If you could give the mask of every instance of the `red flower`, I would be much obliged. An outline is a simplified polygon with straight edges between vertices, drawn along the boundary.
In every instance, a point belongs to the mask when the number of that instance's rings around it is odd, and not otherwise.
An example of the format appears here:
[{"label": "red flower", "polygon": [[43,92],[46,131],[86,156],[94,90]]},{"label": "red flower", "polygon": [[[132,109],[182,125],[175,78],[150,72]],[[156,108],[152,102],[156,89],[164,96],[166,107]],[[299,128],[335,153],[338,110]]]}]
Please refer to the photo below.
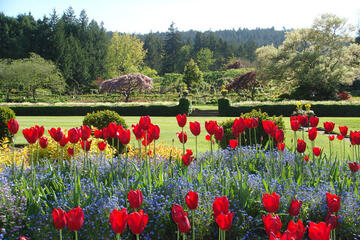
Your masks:
[{"label": "red flower", "polygon": [[334,137],[336,136],[332,135],[327,137],[330,139],[328,140],[332,141],[336,138]]},{"label": "red flower", "polygon": [[186,217],[186,213],[182,218],[180,218],[177,224],[178,229],[180,233],[187,233],[189,232],[191,228],[190,223],[187,216]]},{"label": "red flower", "polygon": [[144,135],[144,131],[143,128],[141,128],[139,124],[135,124],[137,125],[132,125],[132,130],[136,138],[136,140],[140,140]]},{"label": "red flower", "polygon": [[340,197],[339,197],[335,194],[326,193],[327,197],[327,204],[330,212],[335,213],[339,211],[341,200],[340,202]]},{"label": "red flower", "polygon": [[331,133],[333,131],[335,124],[336,123],[330,122],[325,122],[323,123],[326,133]]},{"label": "red flower", "polygon": [[143,213],[143,210],[138,211],[140,212],[132,212],[132,213],[128,215],[128,224],[130,229],[133,234],[137,235],[141,234],[145,227],[148,221],[148,215]]},{"label": "red flower", "polygon": [[292,216],[297,216],[299,213],[302,205],[302,201],[297,201],[299,200],[292,199],[289,209],[289,214]]},{"label": "red flower", "polygon": [[150,135],[153,140],[158,140],[160,135],[160,127],[157,125],[152,125],[152,126],[150,130]]},{"label": "red flower", "polygon": [[[307,227],[305,229],[301,220],[298,220],[296,224],[294,221],[290,220],[289,224],[288,225],[287,230],[294,238],[294,240],[299,240],[303,239],[303,236],[305,232]],[[293,240],[290,238],[284,238],[286,239]]]},{"label": "red flower", "polygon": [[348,131],[348,127],[346,126],[339,126],[339,128],[341,135],[345,137],[346,136]]},{"label": "red flower", "polygon": [[235,138],[238,138],[240,133],[241,135],[244,131],[245,129],[245,122],[243,118],[241,117],[239,118],[234,120],[232,128],[232,131]]},{"label": "red flower", "polygon": [[65,147],[68,142],[69,142],[69,138],[64,135],[63,135],[62,139],[59,141],[59,145],[62,147]]},{"label": "red flower", "polygon": [[274,135],[275,134],[275,130],[277,129],[275,125],[275,122],[274,122],[270,120],[263,120],[262,123],[264,130],[266,133],[266,134],[270,135]]},{"label": "red flower", "polygon": [[117,210],[118,209],[113,209],[113,211],[111,212],[109,220],[111,225],[114,232],[114,233],[119,234],[123,233],[125,230],[126,229],[128,216],[127,211],[124,207],[121,211]]},{"label": "red flower", "polygon": [[198,193],[193,191],[189,191],[186,195],[185,197],[186,203],[189,209],[192,210],[196,209],[198,205]]},{"label": "red flower", "polygon": [[19,124],[17,120],[15,119],[9,119],[7,122],[8,129],[11,134],[14,135],[18,132],[19,128]]},{"label": "red flower", "polygon": [[338,219],[341,217],[330,213],[329,211],[325,219],[326,224],[330,224],[331,226],[331,230],[333,230],[337,228],[338,224]]},{"label": "red flower", "polygon": [[140,117],[140,119],[139,124],[141,128],[145,131],[147,131],[150,127],[151,123],[151,119],[148,115],[146,116]]},{"label": "red flower", "polygon": [[317,129],[318,128],[315,127],[311,128],[308,132],[308,136],[309,140],[314,141],[316,139],[317,135]]},{"label": "red flower", "polygon": [[104,139],[106,139],[110,138],[110,130],[106,127],[102,129],[102,134]]},{"label": "red flower", "polygon": [[189,166],[192,161],[193,161],[194,157],[191,155],[193,154],[192,150],[187,149],[186,152],[186,154],[182,156],[182,160],[185,166]]},{"label": "red flower", "polygon": [[70,156],[74,156],[74,149],[72,148],[68,148],[67,151],[69,155]]},{"label": "red flower", "polygon": [[219,126],[216,128],[215,134],[215,138],[217,141],[221,141],[224,135],[224,132],[223,127]]},{"label": "red flower", "polygon": [[60,209],[58,209],[54,208],[52,213],[54,225],[56,229],[63,229],[67,225],[67,221],[66,212],[64,210]]},{"label": "red flower", "polygon": [[68,131],[68,136],[70,143],[75,144],[79,141],[80,136],[80,132],[78,128],[73,128]]},{"label": "red flower", "polygon": [[142,142],[142,143],[143,146],[147,145],[146,146],[150,145],[150,144],[153,140],[151,133],[151,128],[153,127],[150,127],[148,133],[143,136],[144,138]]},{"label": "red flower", "polygon": [[84,214],[82,209],[78,206],[78,207],[71,210],[67,213],[67,225],[70,231],[79,231],[83,224],[84,218]]},{"label": "red flower", "polygon": [[258,127],[259,119],[257,118],[251,118],[252,122],[252,128],[257,128]]},{"label": "red flower", "polygon": [[337,135],[337,139],[341,141],[342,140],[344,139],[344,136],[342,135]]},{"label": "red flower", "polygon": [[245,126],[245,127],[249,129],[252,128],[252,119],[250,118],[246,118],[245,120],[244,118]]},{"label": "red flower", "polygon": [[51,137],[55,140],[53,141],[60,142],[64,134],[61,128],[59,126],[56,130],[56,128],[52,128],[49,130],[48,131],[51,136]]},{"label": "red flower", "polygon": [[118,139],[122,145],[126,145],[130,142],[131,134],[130,130],[128,129],[120,129],[122,130],[118,131]]},{"label": "red flower", "polygon": [[208,141],[212,140],[211,139],[211,134],[210,136],[209,134],[205,136],[205,139]]},{"label": "red flower", "polygon": [[282,225],[281,221],[278,215],[273,215],[269,213],[270,214],[264,215],[262,217],[264,224],[265,230],[267,234],[268,235],[270,235],[272,233],[276,234],[280,232]]},{"label": "red flower", "polygon": [[357,131],[350,131],[350,140],[352,145],[360,145],[360,130],[359,132]]},{"label": "red flower", "polygon": [[278,151],[284,151],[285,147],[285,143],[281,142],[283,143],[278,143],[277,145]]},{"label": "red flower", "polygon": [[82,149],[86,151],[87,153],[89,151],[91,146],[92,140],[89,141],[88,139],[84,144],[84,141],[80,141],[80,142]]},{"label": "red flower", "polygon": [[22,236],[18,239],[21,240],[29,240],[31,239],[24,236]]},{"label": "red flower", "polygon": [[270,194],[266,193],[263,196],[263,204],[266,210],[271,213],[275,213],[278,210],[279,206],[280,196],[278,194],[274,193]]},{"label": "red flower", "polygon": [[100,130],[95,129],[97,130],[94,130],[94,137],[97,138],[102,138],[103,132],[100,128]]},{"label": "red flower", "polygon": [[186,124],[187,120],[187,118],[186,114],[178,114],[176,117],[179,127],[183,128]]},{"label": "red flower", "polygon": [[277,129],[275,132],[275,139],[277,143],[282,143],[284,140],[284,131],[281,129]]},{"label": "red flower", "polygon": [[309,158],[306,154],[304,157],[304,160],[307,162],[309,162]]},{"label": "red flower", "polygon": [[173,204],[172,210],[171,213],[173,221],[177,224],[181,221],[181,217],[182,219],[185,215],[186,216],[184,211],[182,207],[181,206],[177,204]]},{"label": "red flower", "polygon": [[309,122],[310,122],[310,126],[313,128],[317,127],[319,120],[319,118],[315,116],[314,117],[310,117]]},{"label": "red flower", "polygon": [[230,147],[232,148],[236,148],[238,145],[238,140],[234,139],[230,139],[229,142]]},{"label": "red flower", "polygon": [[46,148],[48,144],[48,139],[45,137],[41,137],[39,140],[40,147],[42,148]]},{"label": "red flower", "polygon": [[85,141],[91,136],[91,132],[92,132],[89,126],[85,125],[84,125],[80,127],[81,138],[84,142]]},{"label": "red flower", "polygon": [[314,155],[318,157],[321,153],[321,149],[317,147],[314,147],[313,150]]},{"label": "red flower", "polygon": [[36,143],[36,142],[38,138],[38,133],[36,128],[34,127],[30,127],[32,128],[26,128],[22,130],[22,132],[25,138],[28,142],[29,144],[33,144]]},{"label": "red flower", "polygon": [[308,116],[306,115],[298,115],[298,120],[303,128],[304,127],[307,125],[308,121]]},{"label": "red flower", "polygon": [[229,230],[232,224],[232,221],[234,214],[235,213],[229,212],[227,214],[221,213],[216,217],[216,220],[215,220],[219,227],[221,229],[226,231]]},{"label": "red flower", "polygon": [[218,125],[216,121],[211,120],[209,121],[205,121],[205,127],[207,131],[210,135],[214,135],[217,127]]},{"label": "red flower", "polygon": [[118,127],[116,123],[114,122],[112,122],[108,124],[107,130],[110,138],[116,138],[116,133],[118,129]]},{"label": "red flower", "polygon": [[191,133],[195,136],[198,136],[200,134],[201,130],[201,126],[199,122],[197,121],[193,122],[189,122],[190,128]]},{"label": "red flower", "polygon": [[357,163],[355,162],[351,163],[353,162],[349,162],[348,165],[351,171],[355,173],[356,172],[360,169],[360,165]]},{"label": "red flower", "polygon": [[186,131],[183,131],[179,133],[176,133],[178,137],[180,142],[184,144],[187,142],[187,135]]},{"label": "red flower", "polygon": [[229,211],[229,201],[227,197],[225,196],[221,197],[216,197],[214,202],[213,203],[213,210],[215,218],[215,220],[217,216],[221,214],[227,214]]},{"label": "red flower", "polygon": [[128,200],[130,204],[131,208],[136,209],[140,208],[141,204],[142,204],[143,198],[142,192],[139,189],[135,191],[133,190],[129,191],[128,196]]},{"label": "red flower", "polygon": [[103,142],[98,142],[98,147],[100,151],[104,151],[106,147],[107,143],[106,145],[106,142],[105,142],[101,141]]},{"label": "red flower", "polygon": [[43,127],[45,126],[41,126],[35,125],[36,130],[37,128],[38,134],[38,138],[42,137],[44,133],[45,128]]},{"label": "red flower", "polygon": [[297,147],[297,151],[300,153],[304,153],[306,148],[306,142],[304,140],[300,139],[296,140],[298,141]]},{"label": "red flower", "polygon": [[324,222],[321,222],[317,224],[312,222],[310,222],[309,225],[309,236],[311,240],[329,240],[330,238],[331,225]]},{"label": "red flower", "polygon": [[292,120],[291,121],[291,127],[293,131],[297,131],[298,130],[300,126],[300,122],[296,119]]}]

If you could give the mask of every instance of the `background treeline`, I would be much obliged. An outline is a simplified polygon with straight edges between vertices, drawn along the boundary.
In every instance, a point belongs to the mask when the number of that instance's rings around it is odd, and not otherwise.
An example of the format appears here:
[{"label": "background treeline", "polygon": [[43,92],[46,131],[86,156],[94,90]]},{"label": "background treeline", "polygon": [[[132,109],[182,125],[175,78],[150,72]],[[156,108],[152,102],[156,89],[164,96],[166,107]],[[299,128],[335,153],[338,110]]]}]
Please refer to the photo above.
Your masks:
[{"label": "background treeline", "polygon": [[[16,17],[9,17],[0,12],[0,59],[17,59],[28,58],[32,52],[54,63],[59,69],[65,80],[68,93],[87,92],[94,87],[94,82],[109,78],[106,68],[106,55],[111,42],[112,32],[106,31],[102,24],[88,18],[84,9],[79,16],[75,15],[74,10],[70,7],[64,13],[59,14],[54,11],[49,15],[37,20],[30,14],[23,14]],[[245,66],[251,66],[256,57],[255,50],[260,46],[270,44],[277,46],[284,40],[284,31],[277,31],[272,28],[250,30],[246,29],[199,32],[192,30],[180,33],[172,22],[167,32],[136,35],[144,43],[143,48],[147,51],[144,61],[145,65],[156,70],[160,77],[166,73],[183,73],[185,65],[192,59],[196,61],[201,71],[222,70],[226,64],[237,59],[242,59]]]}]

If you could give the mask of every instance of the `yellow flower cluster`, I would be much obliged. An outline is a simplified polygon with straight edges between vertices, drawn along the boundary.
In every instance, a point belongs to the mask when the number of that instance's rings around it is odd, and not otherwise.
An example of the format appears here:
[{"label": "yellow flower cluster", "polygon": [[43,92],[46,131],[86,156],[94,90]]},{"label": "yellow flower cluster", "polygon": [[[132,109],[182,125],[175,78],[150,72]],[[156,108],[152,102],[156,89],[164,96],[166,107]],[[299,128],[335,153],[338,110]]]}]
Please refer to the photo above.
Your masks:
[{"label": "yellow flower cluster", "polygon": [[[156,155],[164,158],[164,159],[168,159],[171,157],[172,159],[176,159],[182,156],[182,149],[176,147],[166,146],[164,142],[160,144],[156,143],[155,148],[155,153]],[[134,148],[136,147],[129,146],[129,148],[128,157],[131,158],[138,157],[139,153],[139,148]],[[154,143],[152,143],[147,147],[147,151],[150,156],[154,156]],[[142,156],[145,156],[145,148],[143,145],[141,148]]]},{"label": "yellow flower cluster", "polygon": [[17,166],[21,165],[23,160],[25,165],[27,164],[26,160],[28,155],[25,149],[15,149],[15,158],[14,160],[13,150],[12,146],[10,147],[8,139],[7,140],[6,138],[1,141],[0,150],[0,171],[1,171],[3,167],[10,166],[11,166],[14,161]]}]

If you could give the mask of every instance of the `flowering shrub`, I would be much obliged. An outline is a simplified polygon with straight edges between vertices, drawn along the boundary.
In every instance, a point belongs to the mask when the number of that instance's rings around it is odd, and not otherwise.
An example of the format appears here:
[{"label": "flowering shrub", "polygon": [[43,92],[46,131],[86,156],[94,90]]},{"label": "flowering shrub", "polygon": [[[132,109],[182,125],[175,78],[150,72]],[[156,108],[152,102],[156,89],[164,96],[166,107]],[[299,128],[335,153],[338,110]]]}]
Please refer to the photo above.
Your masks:
[{"label": "flowering shrub", "polygon": [[351,97],[349,93],[345,91],[344,91],[340,93],[338,93],[338,95],[341,100],[346,100],[350,98]]}]

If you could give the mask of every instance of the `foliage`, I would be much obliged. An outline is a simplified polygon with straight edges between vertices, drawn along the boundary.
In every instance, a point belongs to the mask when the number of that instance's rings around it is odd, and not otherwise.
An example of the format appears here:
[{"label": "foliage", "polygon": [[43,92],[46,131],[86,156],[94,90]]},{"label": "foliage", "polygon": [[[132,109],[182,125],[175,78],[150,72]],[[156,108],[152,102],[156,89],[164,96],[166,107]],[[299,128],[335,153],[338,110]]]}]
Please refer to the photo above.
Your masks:
[{"label": "foliage", "polygon": [[230,91],[231,90],[239,94],[243,91],[249,91],[251,95],[251,100],[254,100],[255,89],[258,85],[258,83],[256,79],[256,76],[255,71],[250,71],[234,78],[234,80],[230,83],[226,85],[226,89]]},{"label": "foliage", "polygon": [[106,66],[107,74],[109,78],[113,78],[118,77],[125,74],[131,73],[135,73],[140,72],[143,67],[146,52],[143,48],[143,43],[136,36],[128,34],[119,34],[115,31],[111,40],[111,44],[108,48],[106,58]]},{"label": "foliage", "polygon": [[[150,33],[146,35],[144,42],[144,46],[143,46],[146,51],[146,55],[144,60],[145,64],[151,68],[156,70],[159,74],[162,70],[162,64],[164,53],[164,42],[162,38],[158,35],[153,33]],[[148,74],[143,73],[146,75]]]},{"label": "foliage", "polygon": [[12,136],[9,131],[8,128],[7,123],[9,119],[15,119],[15,114],[13,110],[7,107],[3,106],[1,106],[0,109],[0,142],[2,142],[2,139],[5,138],[11,138]]},{"label": "foliage", "polygon": [[178,68],[177,64],[177,60],[179,56],[179,52],[183,45],[184,45],[183,40],[178,30],[175,26],[175,23],[172,22],[166,34],[164,46],[164,58],[162,72],[163,73],[181,72],[183,70]]},{"label": "foliage", "polygon": [[129,128],[128,127],[124,119],[116,112],[109,110],[104,110],[102,111],[98,111],[90,113],[89,113],[85,116],[83,121],[83,125],[86,125],[94,127],[98,129],[102,129],[108,126],[110,122],[114,122],[118,124],[116,125],[121,125],[125,128]]},{"label": "foliage", "polygon": [[[10,167],[14,165],[19,166],[23,163],[23,159],[27,158],[28,157],[28,153],[27,149],[24,148],[16,149],[15,154],[15,159],[14,157],[12,148],[10,148],[10,143],[8,139],[4,138],[0,146],[0,173],[4,168],[5,167]],[[25,164],[27,165],[26,161]]]},{"label": "foliage", "polygon": [[196,57],[196,61],[199,67],[200,71],[206,72],[207,70],[208,72],[211,66],[215,61],[213,58],[213,53],[210,49],[206,48],[202,48],[197,54]]},{"label": "foliage", "polygon": [[198,86],[203,79],[202,78],[202,73],[199,69],[197,65],[193,59],[192,58],[186,66],[185,66],[183,78],[184,83],[186,84],[188,88],[192,88]]},{"label": "foliage", "polygon": [[237,60],[239,61],[232,62],[227,64],[226,66],[226,70],[233,69],[239,69],[244,68],[244,67],[241,62],[242,61]]}]

